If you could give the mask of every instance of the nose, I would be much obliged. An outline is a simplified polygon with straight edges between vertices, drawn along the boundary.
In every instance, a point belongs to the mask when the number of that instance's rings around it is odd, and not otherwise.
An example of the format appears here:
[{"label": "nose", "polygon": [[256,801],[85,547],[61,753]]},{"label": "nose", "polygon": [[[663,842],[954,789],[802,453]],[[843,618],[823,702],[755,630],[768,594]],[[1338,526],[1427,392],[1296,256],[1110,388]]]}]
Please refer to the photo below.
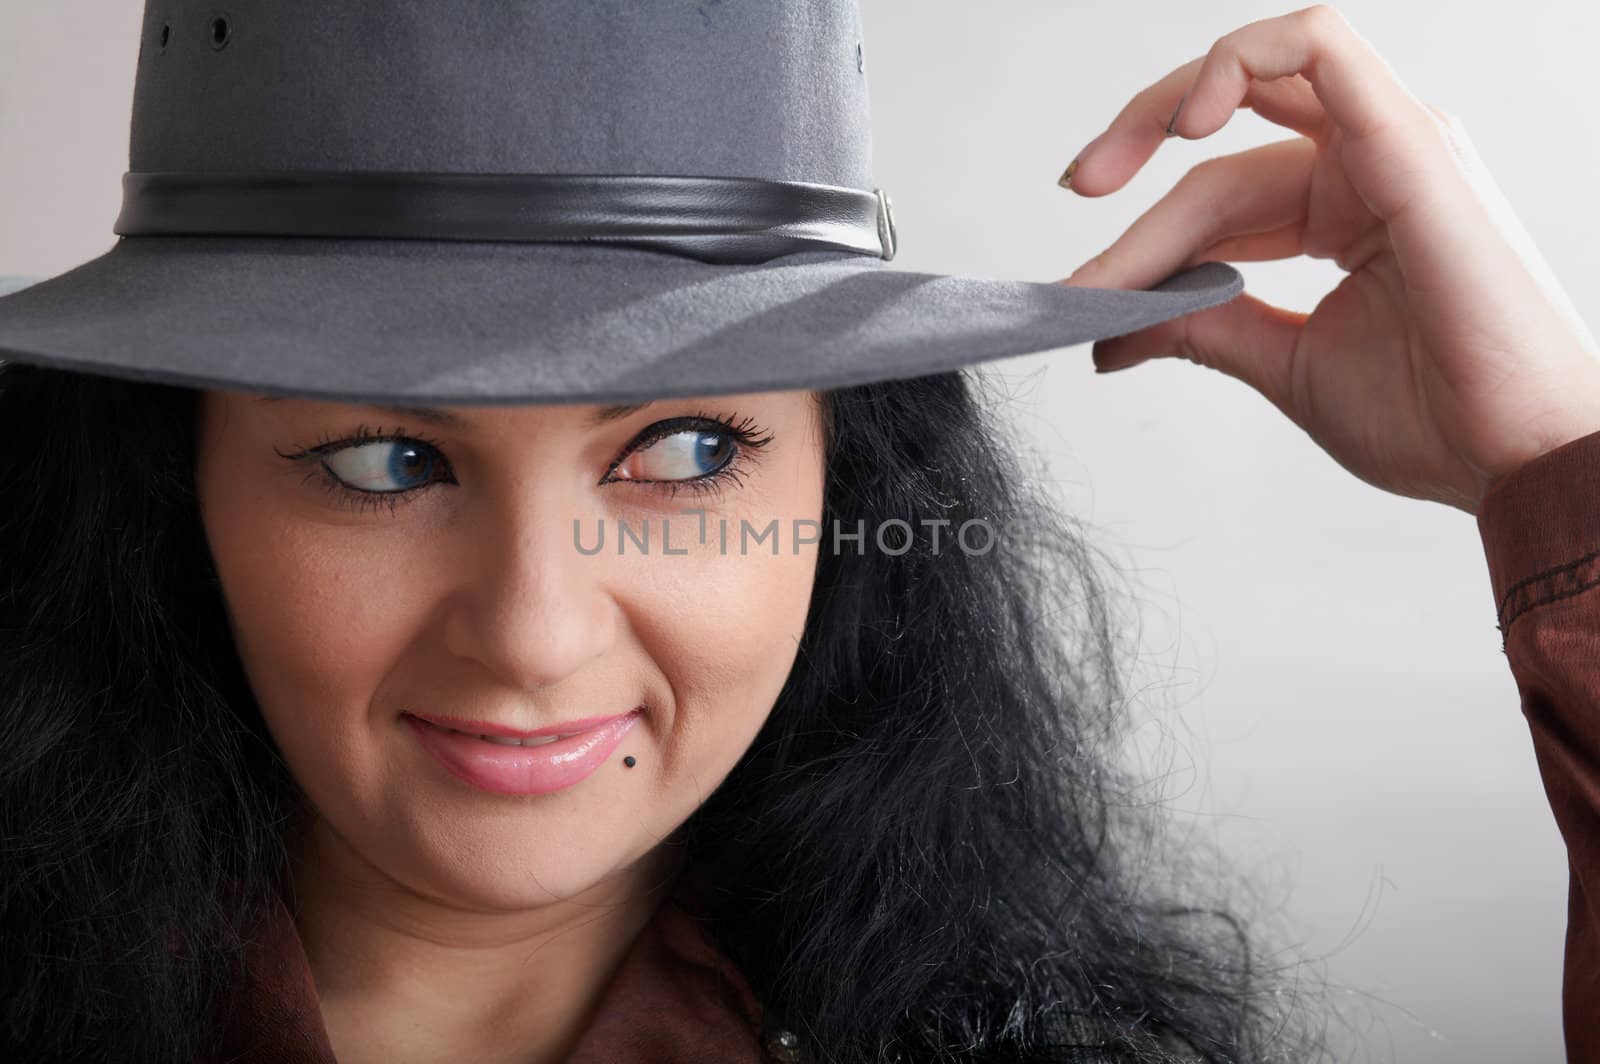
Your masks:
[{"label": "nose", "polygon": [[553,507],[526,508],[490,527],[486,522],[463,548],[469,556],[467,585],[460,589],[446,625],[446,644],[457,656],[475,660],[502,682],[525,690],[554,687],[612,648],[616,635],[619,608],[606,586],[604,556],[587,556],[574,547],[570,516],[562,520]]}]

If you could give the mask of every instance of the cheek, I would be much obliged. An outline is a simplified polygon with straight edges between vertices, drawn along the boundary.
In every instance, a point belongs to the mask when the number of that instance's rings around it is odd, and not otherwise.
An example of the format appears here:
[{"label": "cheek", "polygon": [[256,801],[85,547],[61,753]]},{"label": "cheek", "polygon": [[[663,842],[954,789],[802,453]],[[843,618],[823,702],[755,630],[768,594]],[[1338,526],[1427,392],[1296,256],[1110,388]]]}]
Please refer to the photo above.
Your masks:
[{"label": "cheek", "polygon": [[[744,513],[707,517],[706,546],[693,548],[693,557],[654,557],[643,563],[636,588],[649,587],[648,600],[636,595],[630,624],[673,691],[674,714],[666,733],[662,780],[702,801],[735,765],[764,724],[793,667],[806,622],[815,576],[818,544],[805,544],[795,549],[795,518],[820,520],[821,484],[806,478],[801,486]],[[758,544],[753,537],[740,549],[740,519],[759,531],[776,518],[778,551],[774,556],[770,539]],[[674,521],[674,542],[692,542],[698,531],[694,518],[683,518],[680,524],[687,534],[678,538],[679,519]],[[727,548],[721,549],[717,521],[727,521]],[[815,537],[815,527],[803,527],[800,535]],[[677,810],[685,817],[693,808]]]},{"label": "cheek", "polygon": [[700,784],[710,785],[708,770],[720,782],[761,728],[792,667],[803,630],[812,583],[814,547],[797,556],[742,556],[732,553],[697,567],[694,580],[662,592],[672,600],[659,603],[638,626],[641,640],[673,691],[674,708],[664,766],[668,773],[680,768],[691,771]]},{"label": "cheek", "polygon": [[384,677],[403,652],[416,619],[410,614],[423,599],[407,581],[408,567],[392,536],[353,536],[351,530],[295,520],[293,512],[260,505],[260,500],[219,498],[209,515],[208,530],[239,656],[266,722],[297,778],[313,793],[324,790],[319,781],[341,780],[339,788],[374,789],[380,781],[362,778],[371,773],[369,706]]}]

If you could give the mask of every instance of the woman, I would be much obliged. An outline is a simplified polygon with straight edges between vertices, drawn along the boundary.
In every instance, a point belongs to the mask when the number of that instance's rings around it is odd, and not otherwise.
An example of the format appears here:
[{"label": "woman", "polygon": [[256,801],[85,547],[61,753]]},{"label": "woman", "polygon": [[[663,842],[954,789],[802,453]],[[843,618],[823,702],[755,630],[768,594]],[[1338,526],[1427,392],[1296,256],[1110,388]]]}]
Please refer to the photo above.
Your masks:
[{"label": "woman", "polygon": [[[795,247],[645,223],[602,248],[541,245],[548,232],[437,233],[460,189],[392,183],[379,230],[356,231],[348,185],[269,204],[260,186],[130,184],[117,250],[0,302],[1,519],[4,831],[5,1048],[28,1060],[1315,1060],[1315,1013],[1225,903],[1154,881],[1144,863],[1161,825],[1114,766],[1121,692],[1102,585],[1089,547],[1047,500],[1024,490],[1011,446],[958,366],[1091,337],[1106,368],[1175,350],[1252,383],[1363,480],[1479,514],[1518,682],[1564,730],[1534,731],[1552,754],[1583,735],[1582,574],[1584,523],[1566,491],[1600,468],[1595,347],[1552,283],[1512,254],[1521,244],[1457,125],[1409,96],[1333,10],[1319,7],[1247,25],[1139,96],[1062,178],[1089,195],[1118,188],[1171,132],[1202,138],[1244,102],[1301,137],[1201,166],[1103,255],[1058,286],[955,285],[870,270],[837,229],[766,226]],[[212,61],[265,62],[251,44],[311,16],[287,3],[280,23],[255,25],[184,5],[147,13],[135,110],[135,172],[237,170],[332,135],[327,109],[219,126],[206,106],[282,103]],[[708,41],[729,68],[746,61],[730,38],[814,61],[749,67],[848,80],[855,16],[843,5],[795,5],[811,22],[742,24],[712,3],[677,24],[659,11],[565,12],[594,34],[550,52],[668,109],[718,67],[659,61]],[[1266,307],[1198,264],[1304,253],[1335,257],[1352,275],[1309,318]],[[596,128],[611,151],[720,151],[690,112],[617,131],[582,108],[536,116],[574,145]],[[334,71],[412,53],[404,32],[353,50],[337,25],[295,36],[294,64]],[[1575,762],[1541,761],[1577,869],[1594,866]],[[1575,878],[1568,1040],[1575,1060],[1595,1042],[1580,993],[1592,927]],[[423,109],[361,143],[377,159],[408,130],[451,159],[482,146]],[[847,106],[796,165],[847,174],[866,155]],[[363,130],[360,69],[338,91],[340,130]],[[893,227],[883,202],[864,219],[891,256]],[[452,56],[492,68],[497,44],[476,39]],[[197,148],[237,153],[230,168],[195,165]],[[623,15],[662,20],[635,36]]]}]

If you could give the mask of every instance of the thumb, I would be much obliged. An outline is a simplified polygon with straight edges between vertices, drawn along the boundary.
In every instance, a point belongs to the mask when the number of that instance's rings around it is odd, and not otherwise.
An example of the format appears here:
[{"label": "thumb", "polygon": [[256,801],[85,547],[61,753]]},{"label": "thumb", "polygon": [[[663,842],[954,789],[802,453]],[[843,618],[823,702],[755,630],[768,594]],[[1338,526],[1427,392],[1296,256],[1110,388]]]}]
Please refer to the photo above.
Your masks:
[{"label": "thumb", "polygon": [[1098,372],[1111,372],[1136,365],[1150,358],[1180,357],[1234,377],[1253,387],[1287,415],[1298,422],[1292,405],[1291,372],[1293,354],[1308,315],[1280,308],[1245,293],[1228,302],[1128,334],[1095,342],[1091,354]]}]

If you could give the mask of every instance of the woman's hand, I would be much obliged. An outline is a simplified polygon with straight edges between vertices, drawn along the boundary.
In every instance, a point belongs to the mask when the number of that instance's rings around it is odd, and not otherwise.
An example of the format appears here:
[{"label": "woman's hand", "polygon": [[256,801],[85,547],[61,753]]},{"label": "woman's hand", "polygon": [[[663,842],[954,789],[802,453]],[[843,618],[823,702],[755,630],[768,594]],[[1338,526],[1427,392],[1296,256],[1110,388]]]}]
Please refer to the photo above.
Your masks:
[{"label": "woman's hand", "polygon": [[1173,354],[1221,371],[1255,387],[1356,477],[1396,494],[1446,503],[1475,514],[1490,483],[1549,450],[1600,429],[1600,350],[1481,163],[1457,119],[1412,97],[1376,52],[1332,6],[1320,5],[1252,23],[1220,38],[1208,52],[1140,92],[1075,162],[1061,182],[1082,195],[1101,196],[1125,185],[1169,134],[1196,140],[1216,132],[1241,105],[1301,136],[1200,163],[1108,249],[1060,283],[1096,287],[1144,288],[1199,261],[1263,261],[1302,255],[1334,259],[1348,274],[1308,317],[1243,295],[1226,304],[1094,345],[1094,361],[1106,371]]}]

